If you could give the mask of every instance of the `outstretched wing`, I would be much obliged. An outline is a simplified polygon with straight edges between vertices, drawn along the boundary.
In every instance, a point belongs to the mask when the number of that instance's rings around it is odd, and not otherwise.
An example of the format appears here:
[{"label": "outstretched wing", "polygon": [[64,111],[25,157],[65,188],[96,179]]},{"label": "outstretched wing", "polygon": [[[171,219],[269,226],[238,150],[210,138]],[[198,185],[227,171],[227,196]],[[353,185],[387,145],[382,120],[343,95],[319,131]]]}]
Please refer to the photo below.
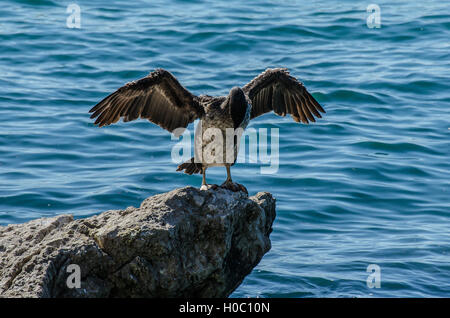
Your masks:
[{"label": "outstretched wing", "polygon": [[299,81],[295,78],[289,75],[288,69],[282,68],[277,68],[273,69],[268,69],[254,79],[242,88],[250,99],[252,104],[251,119],[273,110],[278,116],[284,116],[289,113],[296,122],[300,121],[306,124],[310,121],[315,122],[315,117],[321,118],[320,112],[325,113],[325,111],[321,106]]},{"label": "outstretched wing", "polygon": [[121,117],[126,122],[141,118],[145,118],[165,129],[171,132],[176,128],[185,128],[190,123],[204,114],[204,108],[197,102],[197,97],[193,95],[179,83],[173,75],[162,69],[158,69],[145,77],[136,81],[130,82],[105,98],[90,110],[91,118],[97,118],[95,124],[101,127],[107,125],[118,122]]}]

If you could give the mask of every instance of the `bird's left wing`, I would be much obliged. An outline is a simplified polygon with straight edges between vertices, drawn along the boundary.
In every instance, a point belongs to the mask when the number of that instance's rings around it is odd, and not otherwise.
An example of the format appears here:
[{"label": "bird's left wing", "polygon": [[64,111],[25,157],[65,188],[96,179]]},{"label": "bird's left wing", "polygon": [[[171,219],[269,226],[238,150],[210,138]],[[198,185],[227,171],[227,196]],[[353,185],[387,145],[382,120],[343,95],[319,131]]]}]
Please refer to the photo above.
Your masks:
[{"label": "bird's left wing", "polygon": [[158,69],[145,77],[136,81],[128,83],[116,91],[105,98],[90,110],[91,118],[97,118],[95,124],[101,127],[107,125],[118,122],[121,117],[126,122],[140,118],[144,118],[171,132],[176,128],[186,128],[188,124],[200,117],[204,114],[204,109],[199,103],[197,98],[181,85],[173,75],[162,69]]},{"label": "bird's left wing", "polygon": [[273,69],[268,69],[255,78],[249,83],[242,88],[250,99],[252,104],[251,119],[273,110],[278,116],[284,116],[289,113],[296,122],[302,122],[306,124],[310,121],[316,122],[314,117],[321,118],[320,112],[325,113],[325,111],[322,107],[298,80],[290,75],[286,68],[277,68]]}]

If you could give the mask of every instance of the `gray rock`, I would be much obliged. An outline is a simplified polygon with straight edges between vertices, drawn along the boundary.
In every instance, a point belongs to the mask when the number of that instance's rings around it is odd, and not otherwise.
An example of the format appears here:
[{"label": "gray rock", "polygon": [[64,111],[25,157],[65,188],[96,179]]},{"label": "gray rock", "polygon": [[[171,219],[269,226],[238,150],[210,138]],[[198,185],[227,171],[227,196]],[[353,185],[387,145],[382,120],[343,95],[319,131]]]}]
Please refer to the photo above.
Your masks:
[{"label": "gray rock", "polygon": [[[275,199],[268,193],[259,193],[249,199],[244,192],[233,192],[223,189],[203,191],[192,187],[186,187],[145,199],[139,208],[130,207],[124,210],[109,211],[87,218],[74,220],[72,215],[61,215],[56,217],[39,219],[25,223],[0,227],[0,297],[225,297],[234,291],[271,247],[269,236],[275,216]],[[78,265],[81,273],[81,288],[69,288],[67,282],[76,282],[71,264]]]}]

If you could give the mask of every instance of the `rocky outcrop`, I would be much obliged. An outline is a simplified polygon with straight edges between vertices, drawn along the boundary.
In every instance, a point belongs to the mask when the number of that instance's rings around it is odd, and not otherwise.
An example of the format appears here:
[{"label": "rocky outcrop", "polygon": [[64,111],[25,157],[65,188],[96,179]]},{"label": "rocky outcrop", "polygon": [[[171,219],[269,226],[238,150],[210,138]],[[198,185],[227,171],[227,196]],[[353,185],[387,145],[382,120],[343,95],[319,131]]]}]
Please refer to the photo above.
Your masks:
[{"label": "rocky outcrop", "polygon": [[122,210],[109,211],[84,219],[75,219],[70,215],[39,219],[25,223],[0,227],[0,297],[226,297],[236,288],[270,248],[269,236],[275,216],[275,199],[268,193],[259,193],[250,198],[243,192],[234,192],[220,188],[215,190],[201,191],[191,186],[149,197],[138,208],[132,207]]}]

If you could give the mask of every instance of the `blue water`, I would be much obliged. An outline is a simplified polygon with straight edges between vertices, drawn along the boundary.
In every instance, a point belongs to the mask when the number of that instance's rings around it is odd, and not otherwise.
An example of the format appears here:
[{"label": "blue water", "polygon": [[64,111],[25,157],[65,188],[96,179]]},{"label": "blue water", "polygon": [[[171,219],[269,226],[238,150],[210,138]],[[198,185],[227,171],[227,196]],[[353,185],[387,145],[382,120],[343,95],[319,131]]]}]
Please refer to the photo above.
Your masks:
[{"label": "blue water", "polygon": [[[450,6],[448,1],[376,1],[381,9],[381,28],[367,28],[367,3],[356,4],[352,1],[180,1],[136,1],[120,4],[104,0],[78,1],[81,11],[81,29],[66,27],[68,1],[4,0],[0,10],[0,225],[24,222],[34,218],[70,213],[78,217],[86,217],[106,210],[137,206],[145,197],[187,185],[199,186],[202,177],[179,174],[171,158],[171,149],[177,142],[165,131],[146,121],[121,123],[100,129],[94,126],[87,113],[92,106],[126,82],[138,79],[159,66],[169,70],[194,94],[225,95],[232,86],[243,85],[267,67],[285,66],[303,82],[328,112],[323,119],[312,125],[295,124],[291,119],[268,114],[253,121],[250,128],[278,128],[280,136],[280,166],[277,174],[261,175],[261,162],[238,164],[232,170],[235,181],[245,184],[251,194],[269,190],[277,199],[277,216],[271,236],[272,248],[232,296],[239,297],[450,297]],[[367,288],[368,264],[377,264],[381,271],[381,288]],[[208,171],[209,182],[220,183],[225,179],[225,169],[215,168]]]}]

